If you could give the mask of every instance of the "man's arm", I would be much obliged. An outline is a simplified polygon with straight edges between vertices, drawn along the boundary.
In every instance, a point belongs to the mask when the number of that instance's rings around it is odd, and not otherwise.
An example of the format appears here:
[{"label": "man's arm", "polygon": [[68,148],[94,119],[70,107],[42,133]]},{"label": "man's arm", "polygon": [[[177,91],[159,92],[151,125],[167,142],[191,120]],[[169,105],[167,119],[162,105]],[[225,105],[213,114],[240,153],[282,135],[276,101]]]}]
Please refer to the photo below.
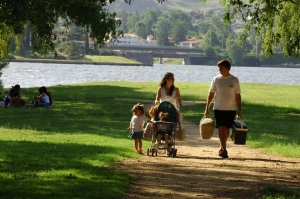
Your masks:
[{"label": "man's arm", "polygon": [[204,114],[206,116],[210,115],[209,108],[212,101],[214,97],[215,93],[211,92],[208,94],[206,105],[206,106]]}]

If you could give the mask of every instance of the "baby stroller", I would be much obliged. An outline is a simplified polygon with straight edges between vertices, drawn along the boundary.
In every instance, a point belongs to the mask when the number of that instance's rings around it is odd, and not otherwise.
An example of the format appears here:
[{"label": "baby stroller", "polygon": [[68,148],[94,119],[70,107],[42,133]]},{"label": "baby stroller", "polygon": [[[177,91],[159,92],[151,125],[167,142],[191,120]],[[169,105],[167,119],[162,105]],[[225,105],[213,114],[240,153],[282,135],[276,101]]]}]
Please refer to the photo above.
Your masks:
[{"label": "baby stroller", "polygon": [[[171,157],[176,157],[177,151],[175,147],[175,128],[181,128],[176,126],[179,125],[178,119],[179,119],[177,111],[175,107],[172,103],[166,101],[162,101],[157,108],[155,113],[153,125],[153,129],[154,133],[153,132],[151,143],[151,147],[147,149],[147,155],[152,155],[152,157],[155,153],[156,157],[159,150],[163,150],[167,151],[168,156]],[[169,136],[169,142],[165,144],[165,136],[163,136],[159,144],[155,142],[157,141],[156,137],[160,125],[164,125],[166,127],[163,132],[158,132],[161,134],[168,134]],[[168,113],[167,121],[160,121],[159,114],[161,112]]]}]

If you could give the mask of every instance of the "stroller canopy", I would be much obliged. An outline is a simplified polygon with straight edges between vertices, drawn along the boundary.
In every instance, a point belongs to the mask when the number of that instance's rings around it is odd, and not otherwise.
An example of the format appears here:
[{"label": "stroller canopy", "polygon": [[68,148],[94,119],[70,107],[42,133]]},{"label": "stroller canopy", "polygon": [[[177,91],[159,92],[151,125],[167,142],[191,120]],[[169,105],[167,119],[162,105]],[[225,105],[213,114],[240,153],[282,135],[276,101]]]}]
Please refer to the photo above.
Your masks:
[{"label": "stroller canopy", "polygon": [[155,121],[159,121],[160,120],[159,115],[160,112],[168,112],[169,114],[167,122],[171,122],[176,123],[178,122],[178,114],[176,109],[174,105],[171,103],[167,101],[162,101],[164,102],[161,102],[157,108],[157,110],[156,110],[154,119]]}]

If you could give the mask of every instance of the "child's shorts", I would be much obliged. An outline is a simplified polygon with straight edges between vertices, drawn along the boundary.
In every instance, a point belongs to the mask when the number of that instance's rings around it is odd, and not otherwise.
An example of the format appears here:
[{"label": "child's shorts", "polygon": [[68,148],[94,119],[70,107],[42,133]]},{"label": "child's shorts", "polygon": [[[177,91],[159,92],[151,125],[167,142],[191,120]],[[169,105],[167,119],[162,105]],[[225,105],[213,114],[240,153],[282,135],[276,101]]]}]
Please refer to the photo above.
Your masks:
[{"label": "child's shorts", "polygon": [[143,138],[143,131],[139,132],[133,132],[133,131],[127,136],[130,138],[135,139],[139,139]]}]

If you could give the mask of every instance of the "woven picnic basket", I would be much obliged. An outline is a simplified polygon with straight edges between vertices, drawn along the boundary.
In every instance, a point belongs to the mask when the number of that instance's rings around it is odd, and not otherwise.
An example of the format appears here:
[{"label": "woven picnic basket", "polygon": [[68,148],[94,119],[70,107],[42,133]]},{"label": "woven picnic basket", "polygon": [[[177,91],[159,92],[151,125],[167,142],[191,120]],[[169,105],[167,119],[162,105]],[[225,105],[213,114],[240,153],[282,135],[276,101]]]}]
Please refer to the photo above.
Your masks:
[{"label": "woven picnic basket", "polygon": [[214,132],[214,121],[211,117],[207,116],[207,117],[204,116],[200,121],[199,125],[200,137],[203,139],[211,139],[212,136]]}]

